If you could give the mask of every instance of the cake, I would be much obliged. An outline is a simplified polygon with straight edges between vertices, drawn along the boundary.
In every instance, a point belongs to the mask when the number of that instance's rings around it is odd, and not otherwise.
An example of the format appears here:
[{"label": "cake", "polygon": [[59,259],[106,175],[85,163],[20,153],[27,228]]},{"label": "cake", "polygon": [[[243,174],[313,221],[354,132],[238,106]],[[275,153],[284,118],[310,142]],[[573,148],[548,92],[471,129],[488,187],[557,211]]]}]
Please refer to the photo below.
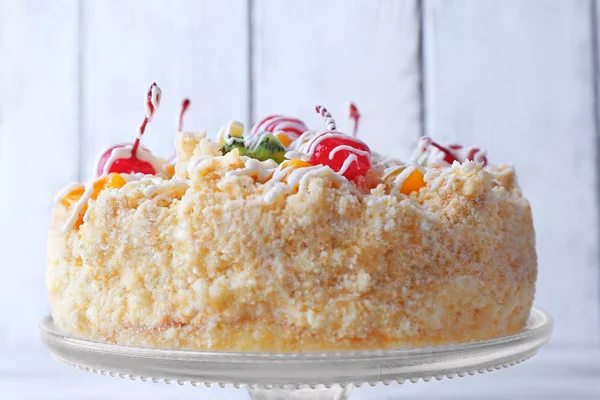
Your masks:
[{"label": "cake", "polygon": [[414,158],[407,163],[377,154],[356,136],[359,114],[353,104],[349,113],[354,135],[342,134],[328,110],[319,106],[316,111],[325,119],[325,128],[311,130],[299,119],[276,115],[265,118],[248,131],[239,122],[229,122],[212,141],[206,133],[183,132],[181,121],[190,101],[184,101],[175,141],[176,157],[171,160],[160,159],[139,143],[161,100],[161,92],[154,83],[147,92],[145,119],[134,144],[114,146],[100,156],[95,174],[87,183],[72,183],[57,195],[47,247],[47,287],[54,325],[67,334],[103,342],[158,348],[230,351],[301,352],[418,347],[483,340],[516,333],[525,327],[534,296],[537,267],[534,232],[530,207],[520,192],[512,166],[488,164],[486,152],[477,147],[444,146],[426,137],[421,139]]}]

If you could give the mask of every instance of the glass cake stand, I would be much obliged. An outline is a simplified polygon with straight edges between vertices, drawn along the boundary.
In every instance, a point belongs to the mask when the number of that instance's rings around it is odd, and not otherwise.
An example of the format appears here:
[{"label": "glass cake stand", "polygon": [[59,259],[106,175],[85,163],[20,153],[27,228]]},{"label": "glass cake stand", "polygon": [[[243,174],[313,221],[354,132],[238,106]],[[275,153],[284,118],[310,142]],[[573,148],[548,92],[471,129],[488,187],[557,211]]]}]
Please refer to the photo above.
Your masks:
[{"label": "glass cake stand", "polygon": [[172,350],[135,347],[95,342],[62,334],[54,325],[51,317],[46,317],[41,324],[41,336],[54,358],[80,369],[101,374],[148,381],[197,385],[221,385],[247,386],[252,399],[345,399],[353,387],[367,383],[374,386],[380,381],[387,385],[393,382],[403,383],[407,380],[413,381],[460,377],[511,366],[529,359],[550,339],[552,331],[552,320],[548,314],[538,309],[533,309],[525,329],[517,334],[490,340],[463,344],[423,348],[370,351],[315,353],[254,353]]}]

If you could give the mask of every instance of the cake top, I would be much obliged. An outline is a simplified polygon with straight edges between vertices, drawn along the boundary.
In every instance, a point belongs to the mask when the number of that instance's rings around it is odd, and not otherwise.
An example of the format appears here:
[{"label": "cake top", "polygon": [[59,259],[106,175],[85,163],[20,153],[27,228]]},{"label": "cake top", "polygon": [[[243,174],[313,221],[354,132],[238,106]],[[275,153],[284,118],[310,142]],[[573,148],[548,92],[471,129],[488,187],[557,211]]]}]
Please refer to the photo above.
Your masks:
[{"label": "cake top", "polygon": [[375,190],[396,196],[408,196],[426,186],[427,175],[438,176],[463,164],[470,163],[479,168],[484,168],[500,176],[507,170],[507,166],[497,167],[489,166],[485,150],[477,147],[465,147],[454,144],[444,146],[427,137],[422,137],[413,158],[409,163],[377,154],[365,143],[357,137],[360,115],[357,106],[350,102],[347,109],[352,131],[351,135],[339,131],[333,117],[325,107],[317,105],[314,110],[324,118],[324,127],[311,129],[300,119],[281,115],[271,115],[261,120],[248,131],[240,122],[230,121],[219,131],[215,140],[209,140],[204,133],[183,132],[183,118],[191,103],[187,98],[182,103],[176,140],[176,157],[171,160],[162,159],[140,144],[147,127],[160,105],[162,92],[154,82],[146,92],[144,103],[145,113],[134,142],[112,146],[100,154],[90,182],[71,184],[57,195],[56,201],[71,210],[70,217],[65,224],[63,232],[78,228],[86,219],[89,204],[105,189],[128,190],[133,182],[146,182],[144,193],[149,196],[168,190],[186,191],[195,177],[218,165],[226,179],[234,179],[246,176],[251,177],[257,186],[263,186],[260,190],[263,202],[272,203],[283,195],[291,193],[315,178],[328,179],[335,187],[342,187],[351,195],[364,199]]}]

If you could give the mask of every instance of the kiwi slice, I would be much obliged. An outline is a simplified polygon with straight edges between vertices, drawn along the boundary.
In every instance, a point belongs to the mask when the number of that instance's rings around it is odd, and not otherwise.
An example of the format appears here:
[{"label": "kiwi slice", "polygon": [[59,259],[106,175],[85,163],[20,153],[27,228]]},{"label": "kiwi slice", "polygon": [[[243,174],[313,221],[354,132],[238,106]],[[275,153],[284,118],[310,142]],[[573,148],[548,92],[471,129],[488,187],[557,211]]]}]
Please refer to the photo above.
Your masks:
[{"label": "kiwi slice", "polygon": [[222,149],[222,154],[226,154],[230,152],[235,149],[238,149],[240,155],[244,156],[245,155],[249,155],[248,149],[245,147],[245,143],[243,138],[233,137],[229,137],[224,141]]},{"label": "kiwi slice", "polygon": [[249,155],[254,158],[263,161],[271,159],[279,163],[284,161],[285,148],[277,138],[271,133],[264,133],[256,145],[251,151]]}]

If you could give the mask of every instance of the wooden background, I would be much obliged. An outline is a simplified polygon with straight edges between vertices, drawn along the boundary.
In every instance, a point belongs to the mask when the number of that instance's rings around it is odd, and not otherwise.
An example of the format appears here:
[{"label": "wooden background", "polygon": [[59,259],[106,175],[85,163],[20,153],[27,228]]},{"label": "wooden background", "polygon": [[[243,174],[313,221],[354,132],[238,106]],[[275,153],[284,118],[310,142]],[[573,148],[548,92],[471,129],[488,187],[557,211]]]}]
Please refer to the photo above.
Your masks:
[{"label": "wooden background", "polygon": [[375,150],[407,158],[421,135],[488,147],[491,162],[510,162],[516,167],[521,187],[533,206],[540,270],[536,303],[556,317],[556,334],[548,350],[528,366],[479,378],[410,387],[359,389],[354,398],[392,398],[405,392],[413,396],[497,396],[524,394],[550,398],[594,398],[600,393],[592,381],[600,378],[600,299],[598,180],[598,5],[592,0],[352,0],[200,0],[152,1],[0,0],[0,270],[0,398],[82,398],[92,384],[96,398],[168,398],[173,395],[244,398],[243,391],[200,391],[129,383],[86,376],[50,361],[38,340],[37,324],[48,311],[45,290],[45,238],[53,194],[69,181],[89,177],[96,154],[112,143],[132,140],[143,115],[142,95],[153,80],[163,88],[163,103],[144,140],[148,147],[165,156],[172,152],[176,113],[184,95],[193,99],[185,128],[213,132],[232,118],[248,123],[275,112],[304,118],[310,125],[320,124],[312,106],[324,103],[345,127],[344,104],[348,100],[356,101],[362,114],[360,134]]}]

